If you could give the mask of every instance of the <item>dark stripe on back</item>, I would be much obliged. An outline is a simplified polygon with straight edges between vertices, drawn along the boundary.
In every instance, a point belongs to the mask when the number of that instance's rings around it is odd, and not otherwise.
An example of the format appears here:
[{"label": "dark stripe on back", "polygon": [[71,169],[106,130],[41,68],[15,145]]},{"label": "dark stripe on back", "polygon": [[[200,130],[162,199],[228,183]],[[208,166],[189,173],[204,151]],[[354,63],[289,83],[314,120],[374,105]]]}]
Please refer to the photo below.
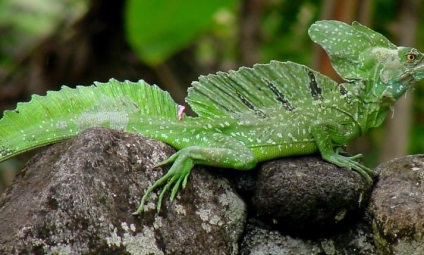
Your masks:
[{"label": "dark stripe on back", "polygon": [[344,96],[345,100],[348,104],[351,104],[352,103],[352,99],[351,95],[349,95],[347,90],[343,84],[340,84],[338,85],[339,89],[341,95]]},{"label": "dark stripe on back", "polygon": [[322,91],[320,87],[319,87],[317,82],[316,81],[315,74],[314,76],[313,72],[309,72],[308,74],[310,81],[309,85],[310,87],[310,91],[312,96],[314,100],[322,100]]},{"label": "dark stripe on back", "polygon": [[267,81],[265,81],[267,85],[274,94],[275,95],[277,100],[282,103],[283,107],[288,111],[292,111],[294,108],[281,92],[274,86],[272,82],[265,80]]},{"label": "dark stripe on back", "polygon": [[237,96],[240,98],[241,102],[245,105],[250,109],[255,112],[256,115],[261,118],[267,118],[268,116],[268,115],[260,110],[255,108],[254,105],[249,102],[247,98],[246,98],[241,94],[237,91],[236,92]]},{"label": "dark stripe on back", "polygon": [[339,90],[341,94],[342,95],[346,95],[347,93],[347,91],[345,87],[341,84],[339,84]]}]

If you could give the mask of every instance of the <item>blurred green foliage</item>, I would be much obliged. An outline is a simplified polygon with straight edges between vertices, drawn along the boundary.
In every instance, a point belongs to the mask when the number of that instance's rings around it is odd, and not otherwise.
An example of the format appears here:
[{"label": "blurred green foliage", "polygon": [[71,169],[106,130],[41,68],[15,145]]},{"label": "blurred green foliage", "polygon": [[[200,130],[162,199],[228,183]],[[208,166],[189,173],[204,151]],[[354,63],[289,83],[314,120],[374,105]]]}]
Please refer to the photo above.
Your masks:
[{"label": "blurred green foliage", "polygon": [[61,26],[69,26],[85,13],[87,6],[85,0],[64,0],[60,1],[52,0],[0,0],[0,71],[15,65],[14,61],[29,51],[45,37],[54,32]]},{"label": "blurred green foliage", "polygon": [[307,31],[311,23],[319,18],[321,1],[299,1],[277,0],[271,1],[263,16],[261,27],[261,32],[262,40],[260,49],[263,57],[262,61],[267,62],[271,60],[276,59],[283,61],[288,60],[299,63],[308,64],[311,62],[312,42],[308,36]]},{"label": "blurred green foliage", "polygon": [[213,25],[213,17],[217,15],[218,11],[233,6],[236,0],[199,0],[195,2],[180,0],[158,0],[154,1],[148,0],[127,0],[125,20],[127,35],[127,39],[141,60],[150,65],[155,65],[159,64],[176,52],[184,48],[194,40],[199,34],[204,32]]}]

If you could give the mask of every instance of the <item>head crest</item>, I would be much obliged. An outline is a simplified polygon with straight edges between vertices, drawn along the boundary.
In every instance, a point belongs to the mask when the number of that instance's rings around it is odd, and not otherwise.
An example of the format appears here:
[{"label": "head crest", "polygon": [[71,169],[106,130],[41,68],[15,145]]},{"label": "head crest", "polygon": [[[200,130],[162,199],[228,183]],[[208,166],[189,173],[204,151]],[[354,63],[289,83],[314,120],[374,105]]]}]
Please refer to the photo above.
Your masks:
[{"label": "head crest", "polygon": [[379,47],[389,49],[394,49],[398,48],[382,35],[364,26],[357,22],[354,22],[350,25],[339,21],[329,20],[327,21],[319,21],[315,23],[310,27],[308,32],[312,40],[322,46],[329,56],[333,67],[342,78],[346,80],[355,80],[367,78],[368,74],[365,70],[361,71],[364,63],[363,54],[364,53],[372,48]]}]

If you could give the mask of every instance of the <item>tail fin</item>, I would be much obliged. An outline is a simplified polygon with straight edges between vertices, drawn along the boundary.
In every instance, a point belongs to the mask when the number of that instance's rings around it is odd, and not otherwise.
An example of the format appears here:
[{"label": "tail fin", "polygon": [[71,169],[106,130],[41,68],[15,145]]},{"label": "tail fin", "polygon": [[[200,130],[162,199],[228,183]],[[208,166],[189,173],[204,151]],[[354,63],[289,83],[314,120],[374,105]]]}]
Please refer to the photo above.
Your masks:
[{"label": "tail fin", "polygon": [[100,126],[123,130],[127,130],[127,126],[131,118],[140,118],[144,116],[161,117],[178,120],[178,107],[167,92],[163,91],[156,86],[151,86],[141,80],[136,83],[127,81],[121,82],[112,79],[106,83],[97,83],[87,87],[79,86],[75,89],[63,86],[61,90],[56,92],[49,91],[46,96],[33,96],[29,103],[19,103],[16,110],[4,112],[4,116],[0,121],[0,162],[23,152],[75,136],[87,128]]}]

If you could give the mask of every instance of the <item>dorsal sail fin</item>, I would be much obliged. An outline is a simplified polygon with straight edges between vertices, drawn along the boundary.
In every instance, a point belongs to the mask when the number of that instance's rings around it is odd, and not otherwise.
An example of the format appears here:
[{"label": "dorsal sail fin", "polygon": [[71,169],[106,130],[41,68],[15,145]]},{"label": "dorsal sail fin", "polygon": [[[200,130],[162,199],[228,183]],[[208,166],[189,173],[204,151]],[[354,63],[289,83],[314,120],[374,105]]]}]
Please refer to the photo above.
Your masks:
[{"label": "dorsal sail fin", "polygon": [[198,81],[192,83],[192,87],[189,90],[186,100],[195,112],[200,116],[208,118],[214,117],[231,116],[236,117],[244,113],[254,113],[257,117],[262,118],[277,110],[292,111],[298,107],[302,107],[306,104],[312,104],[313,101],[331,97],[336,93],[340,96],[340,91],[336,83],[329,78],[305,66],[291,62],[272,61],[268,64],[257,64],[252,68],[243,67],[236,71],[220,72],[214,75],[201,76]]}]

